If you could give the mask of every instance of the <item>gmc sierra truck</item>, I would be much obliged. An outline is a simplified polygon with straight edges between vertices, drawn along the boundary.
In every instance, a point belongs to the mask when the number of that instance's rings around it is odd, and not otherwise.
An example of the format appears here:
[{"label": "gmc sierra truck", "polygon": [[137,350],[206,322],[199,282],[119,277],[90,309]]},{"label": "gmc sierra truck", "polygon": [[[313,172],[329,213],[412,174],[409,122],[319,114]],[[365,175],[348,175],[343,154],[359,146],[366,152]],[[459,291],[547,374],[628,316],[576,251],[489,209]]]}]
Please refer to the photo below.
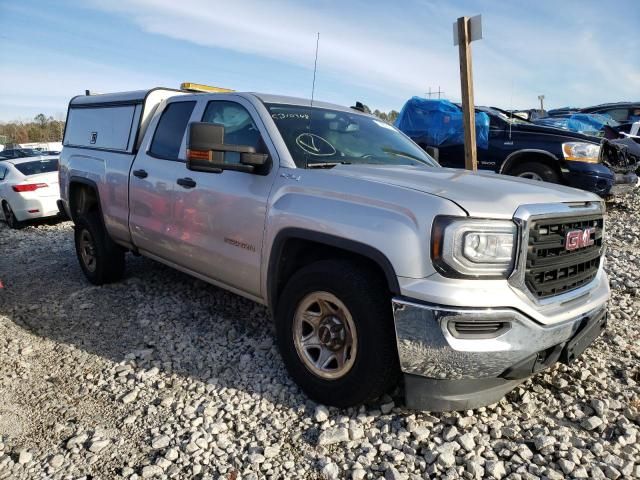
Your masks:
[{"label": "gmc sierra truck", "polygon": [[395,127],[359,111],[331,104],[257,93],[200,93],[158,88],[150,90],[74,97],[70,102],[59,171],[61,195],[59,206],[75,223],[75,247],[81,268],[90,282],[99,285],[123,278],[126,251],[141,254],[267,306],[273,314],[279,350],[290,375],[311,398],[326,405],[347,406],[369,401],[401,384],[408,407],[431,410],[463,410],[494,403],[525,379],[557,362],[572,362],[605,329],[609,288],[604,266],[604,204],[597,195],[571,188],[501,175],[444,168]]}]

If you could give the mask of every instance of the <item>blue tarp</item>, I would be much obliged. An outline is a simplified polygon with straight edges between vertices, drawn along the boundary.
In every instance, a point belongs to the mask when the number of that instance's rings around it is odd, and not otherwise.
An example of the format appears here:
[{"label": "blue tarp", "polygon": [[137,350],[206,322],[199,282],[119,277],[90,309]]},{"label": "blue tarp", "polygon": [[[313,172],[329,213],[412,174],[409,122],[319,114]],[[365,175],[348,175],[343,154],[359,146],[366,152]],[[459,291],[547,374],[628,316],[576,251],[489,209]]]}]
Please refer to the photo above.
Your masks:
[{"label": "blue tarp", "polygon": [[[446,100],[425,99],[418,97],[412,97],[403,107],[395,123],[396,127],[418,143],[439,147],[464,144],[464,136],[462,111],[460,107]],[[477,148],[488,149],[489,117],[486,113],[476,111],[475,118],[477,142]]]}]

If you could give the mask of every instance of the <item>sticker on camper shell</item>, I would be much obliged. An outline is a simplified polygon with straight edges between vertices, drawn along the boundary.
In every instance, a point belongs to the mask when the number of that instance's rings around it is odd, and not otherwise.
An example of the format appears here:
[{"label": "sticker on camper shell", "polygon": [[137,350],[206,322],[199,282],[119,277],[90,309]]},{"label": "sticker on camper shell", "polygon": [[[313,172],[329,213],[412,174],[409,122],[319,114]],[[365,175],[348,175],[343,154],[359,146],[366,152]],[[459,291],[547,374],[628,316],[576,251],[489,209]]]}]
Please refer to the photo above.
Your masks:
[{"label": "sticker on camper shell", "polygon": [[95,144],[97,140],[97,132],[91,132],[90,139],[90,144]]}]

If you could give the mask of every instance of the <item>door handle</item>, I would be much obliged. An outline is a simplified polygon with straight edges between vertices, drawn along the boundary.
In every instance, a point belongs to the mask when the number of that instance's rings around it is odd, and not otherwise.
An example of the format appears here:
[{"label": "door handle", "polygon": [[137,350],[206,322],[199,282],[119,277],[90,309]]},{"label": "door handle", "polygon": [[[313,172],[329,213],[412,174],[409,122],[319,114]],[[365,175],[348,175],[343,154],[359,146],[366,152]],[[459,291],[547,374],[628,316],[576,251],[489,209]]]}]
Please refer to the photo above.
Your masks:
[{"label": "door handle", "polygon": [[148,175],[148,174],[145,170],[141,169],[137,170],[135,170],[132,172],[135,177],[142,179],[147,177]]},{"label": "door handle", "polygon": [[181,178],[177,179],[177,184],[183,187],[188,189],[193,188],[196,186],[196,182],[192,179],[188,177],[184,178]]}]

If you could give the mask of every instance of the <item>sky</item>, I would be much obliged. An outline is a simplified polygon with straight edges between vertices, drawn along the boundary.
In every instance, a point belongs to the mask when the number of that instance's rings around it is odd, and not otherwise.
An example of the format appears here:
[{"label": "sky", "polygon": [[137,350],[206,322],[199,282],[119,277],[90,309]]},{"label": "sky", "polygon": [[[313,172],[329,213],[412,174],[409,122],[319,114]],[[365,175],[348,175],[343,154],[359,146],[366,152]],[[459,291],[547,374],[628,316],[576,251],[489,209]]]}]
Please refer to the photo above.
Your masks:
[{"label": "sky", "polygon": [[443,98],[460,101],[458,50],[453,44],[453,22],[460,16],[482,15],[483,39],[472,43],[475,104],[512,108],[532,108],[538,106],[538,95],[545,95],[545,107],[586,106],[609,101],[640,100],[640,37],[636,33],[640,18],[640,1],[514,0],[508,2],[495,0],[367,0],[214,0],[0,0],[0,121],[28,120],[41,113],[63,119],[69,99],[88,90],[102,93],[151,88],[156,86],[175,87],[185,80],[241,90],[311,97],[317,31],[320,35],[314,98],[350,106],[359,101],[383,111],[399,110],[409,97],[441,89]]}]

